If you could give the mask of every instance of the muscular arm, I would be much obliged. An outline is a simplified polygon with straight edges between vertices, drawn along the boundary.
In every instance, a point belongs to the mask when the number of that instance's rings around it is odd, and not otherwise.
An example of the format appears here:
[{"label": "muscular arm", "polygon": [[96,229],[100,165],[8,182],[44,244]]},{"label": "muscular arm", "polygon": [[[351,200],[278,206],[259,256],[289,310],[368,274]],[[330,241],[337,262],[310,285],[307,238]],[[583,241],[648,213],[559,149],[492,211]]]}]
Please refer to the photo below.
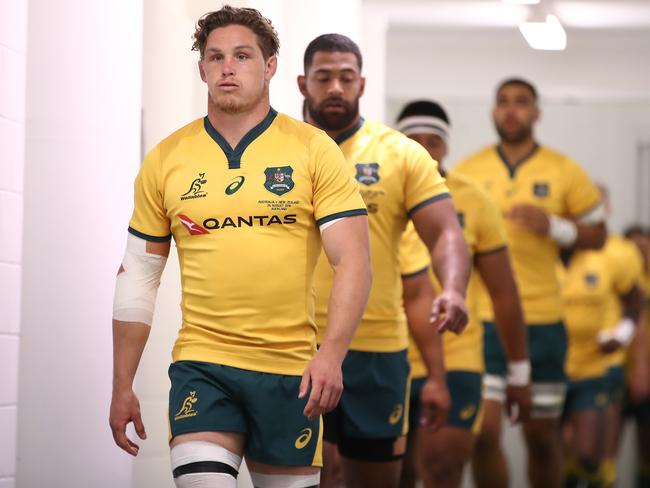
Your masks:
[{"label": "muscular arm", "polygon": [[328,321],[326,334],[316,355],[305,371],[300,388],[300,398],[305,397],[311,384],[311,393],[304,412],[307,417],[311,419],[334,408],[338,402],[342,389],[341,366],[355,331],[360,321],[367,302],[371,284],[371,274],[368,225],[367,216],[356,216],[344,218],[322,231],[323,249],[334,271],[334,278],[328,306]]},{"label": "muscular arm", "polygon": [[604,222],[589,224],[576,221],[577,235],[574,247],[577,249],[601,249],[605,243],[607,234],[606,226]]},{"label": "muscular arm", "polygon": [[430,317],[431,307],[435,296],[435,292],[427,271],[402,278],[403,288],[403,301],[408,323],[409,330],[417,346],[423,361],[429,372],[429,376],[437,380],[444,380],[445,372],[441,337],[430,324]]},{"label": "muscular arm", "polygon": [[423,423],[436,429],[442,427],[446,421],[450,406],[450,399],[446,381],[442,341],[440,336],[430,324],[430,314],[435,292],[427,271],[402,278],[403,288],[403,301],[410,332],[416,344],[428,372],[427,382],[422,386],[421,400],[423,407]]},{"label": "muscular arm", "polygon": [[467,323],[467,313],[464,302],[470,270],[470,261],[468,252],[452,201],[448,198],[425,206],[415,211],[411,216],[418,234],[430,251],[434,271],[442,287],[442,291],[435,300],[433,312],[434,318],[439,313],[445,314],[439,329],[443,330],[448,329],[454,332],[461,332]]},{"label": "muscular arm", "polygon": [[517,287],[512,270],[508,250],[504,248],[495,252],[475,255],[475,265],[484,283],[492,301],[496,324],[509,361],[527,360],[528,356],[525,324]]},{"label": "muscular arm", "polygon": [[[507,391],[507,401],[506,406],[509,417],[513,420],[527,420],[532,404],[530,385],[530,366],[527,347],[527,332],[517,287],[511,267],[508,251],[505,247],[499,251],[475,255],[475,265],[489,293],[493,307],[496,325],[507,356],[509,369]],[[515,419],[513,405],[517,405],[518,411]]]},{"label": "muscular arm", "polygon": [[[132,421],[139,437],[145,440],[146,434],[140,413],[139,402],[133,391],[133,383],[139,362],[150,332],[150,324],[137,321],[118,320],[113,318],[113,387],[109,421],[116,444],[131,455],[137,455],[139,447],[128,438],[125,431],[128,423]],[[121,318],[129,316],[149,316],[148,311],[139,311],[138,307],[155,300],[157,285],[165,261],[160,259],[169,256],[170,243],[140,242],[136,244],[141,246],[140,253],[130,251],[132,241],[127,246],[127,254],[118,272],[114,316]],[[134,276],[121,275],[132,272]]]}]

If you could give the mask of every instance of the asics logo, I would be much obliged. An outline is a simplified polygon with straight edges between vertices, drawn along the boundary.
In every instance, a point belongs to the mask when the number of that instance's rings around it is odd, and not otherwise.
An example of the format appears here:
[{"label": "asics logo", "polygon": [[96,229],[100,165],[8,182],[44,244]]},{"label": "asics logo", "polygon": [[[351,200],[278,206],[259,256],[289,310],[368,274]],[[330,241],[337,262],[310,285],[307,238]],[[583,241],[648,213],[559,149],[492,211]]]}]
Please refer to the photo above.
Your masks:
[{"label": "asics logo", "polygon": [[243,176],[239,176],[235,178],[233,182],[228,185],[225,190],[226,195],[231,195],[238,191],[241,187],[245,181],[245,177]]},{"label": "asics logo", "polygon": [[301,431],[301,435],[295,440],[295,444],[294,444],[296,449],[302,449],[308,444],[311,439],[312,435],[312,429],[308,428],[305,428],[305,429]]},{"label": "asics logo", "polygon": [[398,404],[393,410],[390,415],[389,418],[389,423],[393,425],[397,423],[398,423],[402,416],[403,412],[403,406],[402,404]]}]

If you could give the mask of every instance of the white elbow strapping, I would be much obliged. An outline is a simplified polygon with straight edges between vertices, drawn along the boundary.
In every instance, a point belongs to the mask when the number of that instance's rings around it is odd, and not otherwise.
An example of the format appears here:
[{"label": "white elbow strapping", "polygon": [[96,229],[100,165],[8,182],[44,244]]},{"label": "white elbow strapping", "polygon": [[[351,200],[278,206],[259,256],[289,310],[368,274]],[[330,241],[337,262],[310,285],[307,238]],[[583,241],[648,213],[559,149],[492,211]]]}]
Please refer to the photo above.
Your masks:
[{"label": "white elbow strapping", "polygon": [[122,264],[123,270],[117,275],[113,308],[113,319],[126,322],[140,322],[151,325],[153,316],[155,302],[160,280],[167,258],[159,255],[151,254],[146,252],[146,240],[129,234],[124,258]]}]

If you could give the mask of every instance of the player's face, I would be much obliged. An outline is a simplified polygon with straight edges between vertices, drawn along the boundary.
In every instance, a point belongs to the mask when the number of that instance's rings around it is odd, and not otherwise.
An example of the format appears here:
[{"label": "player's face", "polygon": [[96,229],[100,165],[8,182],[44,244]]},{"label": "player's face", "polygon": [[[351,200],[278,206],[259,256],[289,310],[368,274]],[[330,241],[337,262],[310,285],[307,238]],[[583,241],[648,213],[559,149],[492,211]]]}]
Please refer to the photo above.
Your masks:
[{"label": "player's face", "polygon": [[342,52],[321,52],[315,54],[312,63],[304,77],[300,76],[298,81],[301,92],[305,98],[306,104],[305,108],[315,123],[323,129],[337,131],[349,126],[359,113],[359,99],[363,93],[365,80],[361,75],[356,56],[352,53]]},{"label": "player's face", "polygon": [[514,144],[524,141],[532,136],[533,126],[539,117],[539,110],[536,102],[532,94],[528,88],[522,85],[513,84],[504,86],[497,94],[496,103],[493,112],[493,117],[496,129],[502,141]]},{"label": "player's face", "polygon": [[412,134],[407,136],[420,144],[426,149],[433,159],[440,163],[441,163],[447,153],[447,145],[441,137],[435,134]]},{"label": "player's face", "polygon": [[209,102],[221,111],[232,114],[243,113],[251,110],[268,97],[268,87],[277,67],[277,60],[275,56],[271,56],[268,60],[264,60],[263,54],[257,42],[257,38],[254,32],[248,28],[240,25],[232,25],[214,29],[207,38],[203,59],[199,63],[199,68],[202,80],[208,84]]}]

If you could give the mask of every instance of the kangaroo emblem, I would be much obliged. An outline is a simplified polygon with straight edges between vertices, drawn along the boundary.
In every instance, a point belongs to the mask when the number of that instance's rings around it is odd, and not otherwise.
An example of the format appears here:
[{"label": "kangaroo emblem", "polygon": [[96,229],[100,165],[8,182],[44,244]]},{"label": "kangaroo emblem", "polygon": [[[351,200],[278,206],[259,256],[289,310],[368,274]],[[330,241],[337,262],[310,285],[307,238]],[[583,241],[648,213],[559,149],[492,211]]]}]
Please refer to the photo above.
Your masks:
[{"label": "kangaroo emblem", "polygon": [[198,412],[193,409],[194,404],[199,400],[196,396],[196,391],[192,391],[184,400],[181,408],[173,419],[178,420],[185,418],[195,416]]},{"label": "kangaroo emblem", "polygon": [[204,179],[205,173],[206,172],[202,173],[199,173],[199,177],[194,180],[191,185],[187,192],[180,196],[186,196],[190,194],[196,195],[197,193],[201,192],[202,185],[207,183],[207,179]]}]

